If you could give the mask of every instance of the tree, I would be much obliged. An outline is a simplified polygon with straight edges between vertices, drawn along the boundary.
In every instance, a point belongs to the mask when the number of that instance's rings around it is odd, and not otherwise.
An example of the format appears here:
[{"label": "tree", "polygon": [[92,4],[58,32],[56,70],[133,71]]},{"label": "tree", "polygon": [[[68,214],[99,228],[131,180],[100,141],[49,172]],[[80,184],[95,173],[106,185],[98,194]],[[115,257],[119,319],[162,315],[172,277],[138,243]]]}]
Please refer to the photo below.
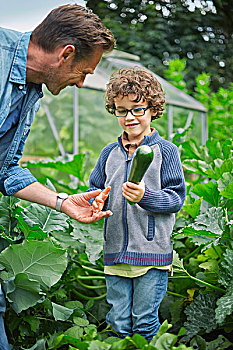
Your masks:
[{"label": "tree", "polygon": [[182,59],[185,58],[187,62],[187,74],[186,78],[190,83],[189,88],[193,88],[196,76],[204,71],[211,74],[212,77],[211,88],[216,91],[220,86],[228,87],[232,80],[233,60],[233,8],[230,0],[221,1],[219,0],[207,1],[169,0],[158,0],[154,1],[146,0],[86,0],[87,7],[93,10],[113,32],[117,40],[117,48],[140,56],[142,64],[153,71],[163,76],[167,65],[170,60],[178,58]]}]

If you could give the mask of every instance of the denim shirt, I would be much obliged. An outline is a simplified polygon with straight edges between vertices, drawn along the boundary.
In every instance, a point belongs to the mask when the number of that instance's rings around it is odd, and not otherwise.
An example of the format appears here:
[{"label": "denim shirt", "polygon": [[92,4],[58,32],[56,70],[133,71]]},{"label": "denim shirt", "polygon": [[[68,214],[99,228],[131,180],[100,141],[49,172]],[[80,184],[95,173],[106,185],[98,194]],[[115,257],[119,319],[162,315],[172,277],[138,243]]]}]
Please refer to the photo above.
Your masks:
[{"label": "denim shirt", "polygon": [[0,139],[0,154],[4,153],[4,157],[0,159],[0,191],[5,195],[11,195],[27,186],[36,180],[28,169],[22,169],[18,163],[22,155],[26,139],[30,131],[30,126],[40,105],[39,100],[43,95],[42,90],[42,84],[26,83],[26,75],[27,53],[31,32],[22,33],[7,29],[0,28],[0,117],[0,129],[6,119],[13,110],[14,106],[14,101],[23,96],[23,102],[19,117],[19,122],[15,130],[4,137]]},{"label": "denim shirt", "polygon": [[[28,169],[22,169],[18,163],[23,153],[24,144],[30,130],[30,126],[40,105],[39,100],[43,95],[41,85],[30,83],[26,84],[26,75],[27,53],[31,32],[22,33],[6,29],[0,27],[0,129],[8,116],[13,113],[16,100],[23,98],[22,107],[20,110],[19,121],[17,125],[9,130],[0,140],[0,191],[5,195],[11,195],[36,181],[36,178],[32,175]],[[5,302],[2,290],[0,285],[0,313],[5,311]]]}]

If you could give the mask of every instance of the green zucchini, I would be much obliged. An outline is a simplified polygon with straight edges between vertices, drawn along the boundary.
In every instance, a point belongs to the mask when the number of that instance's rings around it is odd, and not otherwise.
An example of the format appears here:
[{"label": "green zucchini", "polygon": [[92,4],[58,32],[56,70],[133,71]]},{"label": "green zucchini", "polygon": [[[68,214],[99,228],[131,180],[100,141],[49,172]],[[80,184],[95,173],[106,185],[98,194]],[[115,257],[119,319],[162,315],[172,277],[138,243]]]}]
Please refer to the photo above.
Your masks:
[{"label": "green zucchini", "polygon": [[[141,145],[143,146],[139,146],[135,152],[132,162],[130,173],[128,179],[128,181],[138,184],[142,179],[153,159],[153,151],[151,147],[146,145]],[[130,201],[126,200],[130,203],[129,204],[133,205],[134,203]]]}]

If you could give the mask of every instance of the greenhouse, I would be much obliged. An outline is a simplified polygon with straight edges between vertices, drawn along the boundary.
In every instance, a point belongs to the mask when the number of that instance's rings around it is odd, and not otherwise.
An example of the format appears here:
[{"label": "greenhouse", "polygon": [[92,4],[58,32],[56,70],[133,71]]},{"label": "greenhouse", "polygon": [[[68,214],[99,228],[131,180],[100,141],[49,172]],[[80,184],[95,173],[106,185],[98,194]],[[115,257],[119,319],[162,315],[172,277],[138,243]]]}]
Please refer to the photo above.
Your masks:
[{"label": "greenhouse", "polygon": [[[44,121],[51,130],[52,133],[50,142],[55,142],[59,152],[57,155],[74,154],[81,152],[86,148],[95,153],[96,158],[104,145],[115,140],[121,131],[116,120],[105,111],[104,104],[104,92],[110,76],[117,69],[131,67],[143,67],[138,56],[126,53],[115,49],[111,54],[105,56],[97,67],[94,75],[88,75],[81,90],[74,87],[61,92],[58,99],[46,91],[41,106],[41,113],[47,116]],[[206,108],[198,101],[189,95],[178,89],[161,77],[155,74],[156,77],[161,84],[165,93],[166,105],[166,110],[163,117],[152,124],[164,138],[171,140],[174,133],[179,133],[190,126],[192,120],[194,125],[192,132],[199,142],[199,144],[205,144],[208,137]],[[34,147],[32,141],[31,145],[27,144],[25,155],[30,156],[32,149],[37,148],[33,155],[43,156],[50,155],[37,147]],[[38,132],[38,128],[33,125],[32,134],[34,129]],[[66,136],[62,137],[64,128]],[[73,135],[73,145],[70,144]],[[30,134],[29,142],[33,138]],[[31,157],[24,157],[25,160]],[[39,122],[35,119],[35,124]],[[63,117],[59,117],[60,113]]]}]

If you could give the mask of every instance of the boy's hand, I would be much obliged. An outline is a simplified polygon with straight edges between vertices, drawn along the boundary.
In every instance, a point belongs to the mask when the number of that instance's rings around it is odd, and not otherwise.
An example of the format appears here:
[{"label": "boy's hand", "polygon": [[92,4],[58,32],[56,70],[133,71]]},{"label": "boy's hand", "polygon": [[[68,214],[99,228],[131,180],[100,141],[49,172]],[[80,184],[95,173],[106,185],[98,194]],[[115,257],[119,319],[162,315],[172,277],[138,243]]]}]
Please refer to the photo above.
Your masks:
[{"label": "boy's hand", "polygon": [[143,198],[145,191],[145,184],[143,180],[138,184],[136,184],[128,181],[122,185],[122,193],[125,198],[131,202],[136,203],[137,203]]},{"label": "boy's hand", "polygon": [[104,206],[105,201],[108,197],[109,191],[110,193],[111,187],[109,186],[105,189],[97,196],[96,197],[92,204],[93,209],[95,213],[102,211],[102,210]]}]

